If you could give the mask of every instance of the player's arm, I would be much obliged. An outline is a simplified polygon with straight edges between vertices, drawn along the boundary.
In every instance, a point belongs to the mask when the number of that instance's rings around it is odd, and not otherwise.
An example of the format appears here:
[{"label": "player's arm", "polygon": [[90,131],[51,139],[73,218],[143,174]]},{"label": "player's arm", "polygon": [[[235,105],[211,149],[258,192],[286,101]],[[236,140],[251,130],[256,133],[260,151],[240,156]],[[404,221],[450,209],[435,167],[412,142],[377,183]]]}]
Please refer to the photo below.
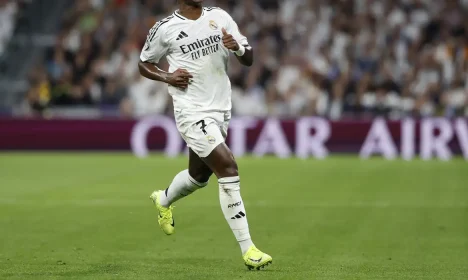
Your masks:
[{"label": "player's arm", "polygon": [[184,89],[188,87],[189,81],[193,77],[187,70],[183,69],[177,69],[174,73],[169,73],[161,69],[154,64],[149,62],[140,61],[138,65],[140,74],[145,77],[149,79],[166,83],[172,86]]},{"label": "player's arm", "polygon": [[247,44],[246,45],[242,45],[238,42],[237,42],[233,36],[233,35],[227,33],[226,29],[222,29],[223,34],[223,38],[222,38],[224,46],[228,49],[232,51],[233,51],[240,63],[246,66],[251,66],[253,63],[253,51],[251,47]]},{"label": "player's arm", "polygon": [[172,86],[184,89],[188,87],[189,81],[192,77],[186,69],[178,69],[173,73],[169,73],[157,67],[156,65],[162,57],[166,55],[169,49],[169,45],[165,38],[164,31],[161,27],[164,22],[158,22],[149,32],[146,42],[140,55],[140,61],[138,65],[140,74],[145,77],[152,80],[164,82]]}]

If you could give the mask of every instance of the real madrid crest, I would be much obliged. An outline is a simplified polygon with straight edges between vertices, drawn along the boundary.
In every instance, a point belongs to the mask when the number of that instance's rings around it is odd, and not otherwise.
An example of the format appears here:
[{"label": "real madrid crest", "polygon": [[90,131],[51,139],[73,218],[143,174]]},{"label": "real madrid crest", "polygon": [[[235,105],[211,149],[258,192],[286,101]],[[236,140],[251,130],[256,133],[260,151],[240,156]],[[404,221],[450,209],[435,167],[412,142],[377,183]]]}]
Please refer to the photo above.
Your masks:
[{"label": "real madrid crest", "polygon": [[216,142],[216,140],[213,136],[209,135],[205,137],[207,138],[207,139],[210,144],[215,144]]},{"label": "real madrid crest", "polygon": [[214,30],[217,30],[218,28],[218,26],[216,22],[212,20],[210,20],[209,23],[210,28]]}]

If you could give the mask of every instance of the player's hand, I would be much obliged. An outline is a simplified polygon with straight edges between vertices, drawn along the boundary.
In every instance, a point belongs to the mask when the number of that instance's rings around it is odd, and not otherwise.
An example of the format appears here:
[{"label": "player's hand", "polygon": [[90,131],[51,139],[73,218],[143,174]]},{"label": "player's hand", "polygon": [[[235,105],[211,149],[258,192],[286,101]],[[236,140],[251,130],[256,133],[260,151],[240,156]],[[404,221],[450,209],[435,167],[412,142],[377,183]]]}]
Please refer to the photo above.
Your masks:
[{"label": "player's hand", "polygon": [[183,69],[177,69],[176,71],[168,75],[167,79],[167,83],[173,86],[178,88],[185,89],[187,88],[190,82],[190,81],[193,77],[187,70]]},{"label": "player's hand", "polygon": [[239,46],[239,45],[232,35],[227,33],[226,29],[224,28],[222,28],[223,38],[222,36],[223,44],[227,49],[234,51],[238,51],[240,47]]}]

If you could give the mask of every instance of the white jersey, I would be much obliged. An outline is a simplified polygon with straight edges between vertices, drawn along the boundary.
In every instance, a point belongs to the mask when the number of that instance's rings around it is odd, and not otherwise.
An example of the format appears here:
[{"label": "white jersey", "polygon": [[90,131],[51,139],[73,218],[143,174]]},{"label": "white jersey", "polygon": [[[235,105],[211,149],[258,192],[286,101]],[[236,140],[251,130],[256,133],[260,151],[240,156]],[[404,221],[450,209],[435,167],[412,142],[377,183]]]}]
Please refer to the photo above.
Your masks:
[{"label": "white jersey", "polygon": [[228,60],[230,52],[222,43],[222,28],[226,29],[227,33],[231,34],[240,45],[248,46],[248,41],[240,32],[237,25],[230,15],[222,9],[204,7],[200,18],[196,20],[191,20],[184,17],[176,11],[170,16],[156,23],[149,33],[144,47],[140,56],[141,61],[146,62],[157,63],[165,55],[170,66],[169,72],[173,72],[180,68],[185,69],[194,76],[187,89],[183,90],[169,85],[169,94],[173,96],[174,109],[198,112],[207,111],[227,111],[231,109],[231,85],[228,76]]}]

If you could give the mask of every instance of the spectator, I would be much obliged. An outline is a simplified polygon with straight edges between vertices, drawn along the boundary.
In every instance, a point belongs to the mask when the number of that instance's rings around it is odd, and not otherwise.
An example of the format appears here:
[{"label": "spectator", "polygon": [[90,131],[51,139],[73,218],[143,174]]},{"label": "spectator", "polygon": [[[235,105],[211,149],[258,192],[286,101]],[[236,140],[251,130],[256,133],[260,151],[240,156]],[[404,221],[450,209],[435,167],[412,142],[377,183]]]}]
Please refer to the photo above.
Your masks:
[{"label": "spectator", "polygon": [[[120,86],[119,85],[117,81],[113,79],[108,79],[107,81],[100,101],[101,105],[108,106],[114,106],[117,108],[120,103],[122,100],[126,95],[126,90],[124,87]],[[91,83],[91,81],[88,82]]]},{"label": "spectator", "polygon": [[160,83],[156,83],[143,77],[138,73],[134,75],[134,77],[129,89],[130,98],[132,111],[134,116],[139,117],[150,115],[157,115],[166,114],[169,100],[169,97],[166,91],[164,84]]},{"label": "spectator", "polygon": [[28,92],[27,96],[27,100],[29,105],[32,109],[32,110],[40,113],[44,111],[47,107],[51,99],[51,87],[46,73],[41,69],[35,69],[31,77],[31,87]]},{"label": "spectator", "polygon": [[0,0],[0,55],[2,55],[5,49],[7,43],[10,39],[12,35],[14,27],[15,22],[15,18],[18,9],[16,1],[6,0]]}]

